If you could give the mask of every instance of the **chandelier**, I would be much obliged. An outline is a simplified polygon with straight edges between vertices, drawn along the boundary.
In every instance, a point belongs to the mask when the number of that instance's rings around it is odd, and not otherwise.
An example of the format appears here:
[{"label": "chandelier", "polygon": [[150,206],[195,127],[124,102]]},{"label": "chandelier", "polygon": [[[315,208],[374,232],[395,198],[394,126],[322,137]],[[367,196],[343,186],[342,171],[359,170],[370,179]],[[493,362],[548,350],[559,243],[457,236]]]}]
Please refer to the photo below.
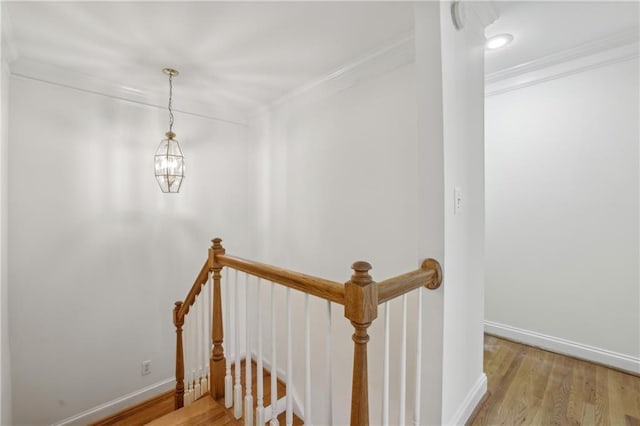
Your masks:
[{"label": "chandelier", "polygon": [[166,68],[162,70],[169,78],[169,100],[168,104],[169,118],[169,131],[165,134],[166,139],[162,140],[155,154],[155,175],[159,185],[163,193],[178,193],[185,175],[184,172],[184,157],[179,144],[175,138],[176,134],[172,131],[174,120],[172,108],[172,103],[173,77],[178,76],[179,72],[176,69]]}]

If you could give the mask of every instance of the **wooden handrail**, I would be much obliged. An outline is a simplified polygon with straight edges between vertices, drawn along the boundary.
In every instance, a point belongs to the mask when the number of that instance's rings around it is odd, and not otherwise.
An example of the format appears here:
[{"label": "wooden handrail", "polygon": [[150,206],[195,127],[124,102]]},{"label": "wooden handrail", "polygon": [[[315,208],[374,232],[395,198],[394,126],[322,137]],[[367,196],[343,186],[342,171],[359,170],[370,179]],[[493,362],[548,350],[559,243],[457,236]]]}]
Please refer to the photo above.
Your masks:
[{"label": "wooden handrail", "polygon": [[200,293],[202,286],[207,282],[210,269],[209,259],[207,259],[204,264],[194,282],[188,294],[177,313],[177,319],[183,320],[185,315],[188,313],[190,308],[193,304],[196,296]]},{"label": "wooden handrail", "polygon": [[383,303],[402,295],[422,286],[432,290],[439,288],[442,283],[442,272],[439,263],[433,259],[426,259],[422,264],[420,269],[385,280],[377,283],[378,291],[378,304]]},{"label": "wooden handrail", "polygon": [[277,267],[224,254],[215,256],[215,261],[223,266],[227,266],[232,268],[285,286],[327,300],[344,305],[345,301],[345,292],[343,284],[328,280]]},{"label": "wooden handrail", "polygon": [[426,259],[419,269],[376,283],[369,273],[371,265],[366,262],[357,262],[352,265],[353,274],[347,283],[340,283],[282,268],[225,254],[221,239],[215,238],[209,251],[209,255],[199,273],[184,302],[176,302],[173,312],[173,321],[176,328],[176,388],[175,401],[176,409],[184,405],[184,361],[182,331],[185,317],[211,275],[212,281],[212,299],[210,374],[210,395],[215,398],[224,397],[227,392],[232,392],[225,385],[226,360],[223,345],[224,341],[221,288],[221,271],[225,266],[344,306],[344,314],[355,329],[352,338],[354,345],[354,352],[352,378],[351,426],[369,425],[367,346],[369,339],[367,330],[376,318],[379,305],[423,286],[433,290],[439,288],[442,283],[442,271],[439,263],[433,259]]}]

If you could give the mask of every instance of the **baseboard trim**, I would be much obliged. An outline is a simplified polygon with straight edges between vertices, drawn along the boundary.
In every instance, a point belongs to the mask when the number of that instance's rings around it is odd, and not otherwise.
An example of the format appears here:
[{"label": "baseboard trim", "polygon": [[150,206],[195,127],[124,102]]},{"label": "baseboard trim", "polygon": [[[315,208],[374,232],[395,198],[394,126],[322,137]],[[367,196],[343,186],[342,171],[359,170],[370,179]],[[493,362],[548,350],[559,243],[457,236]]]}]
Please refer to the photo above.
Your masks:
[{"label": "baseboard trim", "polygon": [[475,410],[482,400],[487,391],[487,377],[485,373],[482,373],[463,401],[459,408],[449,421],[443,424],[447,426],[454,426],[465,425]]},{"label": "baseboard trim", "polygon": [[85,411],[57,422],[52,426],[61,426],[84,425],[98,421],[122,411],[134,405],[138,404],[170,390],[175,387],[175,378],[172,377],[148,386]]},{"label": "baseboard trim", "polygon": [[620,370],[636,375],[640,375],[640,358],[635,357],[579,343],[511,326],[490,321],[485,321],[485,331],[486,333],[543,349],[611,367]]}]

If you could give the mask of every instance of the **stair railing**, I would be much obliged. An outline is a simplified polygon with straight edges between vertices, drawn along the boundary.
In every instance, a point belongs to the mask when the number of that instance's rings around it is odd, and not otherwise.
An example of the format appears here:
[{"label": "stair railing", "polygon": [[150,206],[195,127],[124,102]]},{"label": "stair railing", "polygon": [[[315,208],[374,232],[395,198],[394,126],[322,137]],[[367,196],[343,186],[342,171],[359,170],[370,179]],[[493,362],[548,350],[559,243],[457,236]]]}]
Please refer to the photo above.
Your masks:
[{"label": "stair railing", "polygon": [[[285,398],[277,400],[277,384],[274,283],[286,287],[287,319],[287,380],[292,381],[291,352],[291,317],[290,288],[305,294],[306,316],[305,361],[305,395],[304,410],[305,424],[310,424],[310,324],[309,295],[326,300],[330,322],[332,303],[344,305],[344,315],[355,329],[352,338],[354,344],[350,424],[354,426],[369,425],[369,414],[367,348],[369,337],[367,330],[378,315],[378,305],[385,304],[385,355],[384,359],[382,415],[383,424],[389,424],[389,385],[388,370],[390,301],[402,295],[403,315],[401,370],[400,423],[405,424],[406,338],[407,293],[418,289],[418,319],[415,404],[414,424],[420,424],[420,369],[422,306],[422,287],[434,290],[441,286],[442,272],[439,263],[433,259],[426,259],[419,269],[376,283],[369,273],[372,267],[369,263],[361,261],[352,264],[353,274],[344,284],[233,256],[226,254],[221,238],[214,238],[207,258],[185,300],[176,302],[173,312],[173,321],[176,328],[176,375],[175,408],[180,408],[207,394],[216,399],[224,399],[226,408],[234,407],[234,417],[243,418],[242,385],[240,381],[240,354],[238,272],[245,273],[246,318],[245,325],[246,334],[244,419],[246,426],[254,423],[250,342],[248,327],[249,315],[249,275],[257,279],[257,306],[258,324],[262,319],[261,280],[271,281],[271,399],[271,405],[263,408],[262,355],[262,332],[258,330],[256,424],[278,425],[277,415],[285,411],[287,426],[293,423],[292,396],[288,386]],[[225,298],[227,312],[235,304],[235,333],[230,333],[232,317],[226,316],[223,324],[222,273],[224,267],[235,272],[235,283],[227,282]],[[223,350],[225,324],[234,344],[235,385]],[[208,366],[203,355],[209,354]],[[187,345],[183,344],[186,333]]]}]

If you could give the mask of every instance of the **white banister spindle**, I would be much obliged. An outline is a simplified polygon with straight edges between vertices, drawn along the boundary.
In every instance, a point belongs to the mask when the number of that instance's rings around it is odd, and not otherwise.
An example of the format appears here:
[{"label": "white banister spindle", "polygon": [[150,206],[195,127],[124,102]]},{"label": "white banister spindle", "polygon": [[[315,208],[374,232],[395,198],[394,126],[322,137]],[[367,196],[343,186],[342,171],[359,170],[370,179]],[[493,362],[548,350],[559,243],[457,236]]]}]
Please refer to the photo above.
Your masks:
[{"label": "white banister spindle", "polygon": [[400,373],[400,406],[399,425],[405,425],[406,391],[406,361],[407,339],[407,297],[405,293],[402,297],[402,305],[403,309],[402,316],[401,348],[401,356],[400,360],[401,364]]},{"label": "white banister spindle", "polygon": [[233,328],[235,333],[234,344],[235,359],[234,366],[235,377],[234,394],[234,416],[237,420],[242,417],[242,396],[241,373],[240,350],[240,298],[238,294],[238,272],[236,269],[234,276],[233,290],[234,306],[234,323]]},{"label": "white banister spindle", "polygon": [[286,399],[286,426],[293,426],[293,401],[291,388],[293,385],[293,366],[292,359],[293,355],[292,342],[291,293],[289,288],[286,289],[287,331],[287,356]]},{"label": "white banister spindle", "polygon": [[252,426],[253,422],[253,407],[252,384],[252,374],[251,369],[252,365],[251,358],[251,341],[249,308],[250,302],[249,279],[248,275],[245,273],[245,332],[246,336],[245,355],[245,407],[244,424],[248,426]]},{"label": "white banister spindle", "polygon": [[192,317],[194,325],[195,335],[193,341],[193,348],[192,346],[194,365],[193,364],[194,372],[194,400],[201,398],[201,386],[200,379],[201,375],[200,366],[200,344],[201,340],[200,327],[200,306],[201,298],[196,295],[193,307]]},{"label": "white banister spindle", "polygon": [[201,386],[201,395],[204,396],[208,391],[208,385],[207,370],[208,360],[207,353],[208,343],[206,318],[208,311],[208,280],[206,280],[202,287],[200,296],[201,300],[200,315],[199,319],[201,328],[200,335],[201,343],[199,349],[199,355],[201,362],[201,367],[202,371],[200,380]]},{"label": "white banister spindle", "polygon": [[184,404],[185,406],[189,406],[193,401],[193,384],[194,380],[193,371],[193,342],[194,334],[192,317],[188,314],[185,317],[185,323],[187,331],[187,340],[185,346],[184,346],[187,353],[185,365],[185,376],[187,376],[187,388],[185,393]]},{"label": "white banister spindle", "polygon": [[304,425],[312,425],[311,416],[311,353],[310,342],[311,328],[309,294],[305,293],[305,389],[304,412]]},{"label": "white banister spindle", "polygon": [[383,370],[383,385],[382,408],[382,425],[387,426],[389,423],[389,349],[390,307],[390,302],[386,302],[385,305],[384,332],[384,347]]},{"label": "white banister spindle", "polygon": [[414,413],[414,420],[413,424],[416,426],[420,425],[421,418],[421,369],[422,347],[422,288],[418,288],[418,301],[417,324],[417,333],[416,356],[416,375],[415,390]]},{"label": "white banister spindle", "polygon": [[184,350],[184,363],[185,387],[185,391],[183,400],[183,404],[185,407],[191,404],[192,391],[191,364],[191,354],[190,347],[192,339],[191,332],[191,323],[189,315],[185,315],[184,320],[184,325],[185,333],[183,346]]},{"label": "white banister spindle", "polygon": [[[224,302],[223,311],[224,317],[223,326],[224,334],[229,340],[228,349],[228,354],[232,354],[232,343],[233,337],[231,331],[231,316],[230,311],[232,310],[231,295],[231,284],[229,278],[229,268],[224,268]],[[231,364],[230,359],[226,361],[225,382],[225,407],[228,408],[232,407],[233,403],[233,385],[231,371]]]},{"label": "white banister spindle", "polygon": [[277,403],[278,399],[277,392],[277,363],[276,320],[276,309],[275,288],[275,284],[271,282],[271,375],[271,415],[270,426],[278,426],[279,424],[277,417]]},{"label": "white banister spindle", "polygon": [[208,391],[208,382],[207,371],[208,359],[207,355],[208,349],[208,344],[209,340],[207,330],[208,332],[207,322],[206,318],[209,311],[208,296],[208,290],[209,286],[204,285],[201,293],[202,297],[201,309],[200,313],[201,331],[200,337],[201,341],[200,351],[202,371],[201,378],[201,395],[205,395]]},{"label": "white banister spindle", "polygon": [[256,293],[257,313],[257,319],[256,323],[257,327],[258,339],[257,368],[257,397],[256,420],[256,426],[263,426],[265,422],[264,419],[264,404],[263,371],[263,354],[262,349],[263,341],[262,334],[263,330],[262,323],[262,308],[261,291],[262,283],[260,278],[258,278]]},{"label": "white banister spindle", "polygon": [[328,383],[327,387],[328,393],[327,397],[328,401],[328,423],[333,425],[333,402],[332,397],[333,393],[332,391],[333,387],[332,368],[332,306],[330,301],[327,301],[327,322],[328,326],[327,333],[327,365]]}]

